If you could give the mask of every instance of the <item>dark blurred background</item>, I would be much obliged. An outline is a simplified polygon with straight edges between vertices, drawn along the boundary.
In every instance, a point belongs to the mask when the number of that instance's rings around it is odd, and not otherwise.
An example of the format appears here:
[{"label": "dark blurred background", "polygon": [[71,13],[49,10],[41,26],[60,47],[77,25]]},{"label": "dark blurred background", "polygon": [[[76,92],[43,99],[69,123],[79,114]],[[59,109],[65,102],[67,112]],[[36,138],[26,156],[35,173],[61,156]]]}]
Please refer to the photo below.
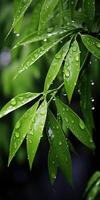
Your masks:
[{"label": "dark blurred background", "polygon": [[[100,115],[100,73],[100,62],[96,60],[90,65],[94,75],[93,79],[94,83],[92,87],[92,97],[94,100],[93,105],[94,123],[95,121],[94,139],[96,146],[95,152],[91,152],[77,141],[74,137],[71,138],[75,147],[77,154],[72,153],[73,173],[73,187],[69,186],[65,178],[59,170],[56,181],[52,186],[49,180],[47,159],[49,146],[47,140],[46,135],[42,140],[37,153],[33,166],[32,171],[29,170],[28,162],[27,158],[25,145],[25,141],[18,152],[16,156],[8,169],[7,165],[9,150],[9,144],[12,131],[15,123],[23,113],[31,104],[28,105],[12,113],[0,120],[0,186],[0,200],[16,200],[20,199],[29,200],[38,200],[42,199],[51,200],[80,200],[83,194],[87,182],[91,176],[96,170],[100,170],[99,141],[99,134],[100,129],[99,125]],[[15,31],[15,35],[13,32],[6,41],[4,40],[7,33],[11,25],[14,10],[13,9],[13,1],[7,0],[0,0],[0,108],[9,100],[15,95],[20,93],[29,91],[34,92],[42,91],[43,87],[44,80],[49,64],[52,58],[52,51],[50,58],[48,53],[46,57],[35,63],[33,67],[28,71],[21,75],[15,80],[13,80],[14,75],[16,74],[16,70],[20,63],[31,50],[36,48],[39,44],[30,45],[17,50],[11,53],[11,48],[16,40],[16,36],[17,38],[19,33],[18,34],[19,26]],[[27,30],[30,24],[30,17],[31,7],[25,17],[25,19],[22,24],[23,24],[22,30],[25,31],[25,26]],[[79,102],[78,92],[76,91],[72,105],[75,111],[79,112],[78,108]],[[96,5],[99,12],[100,10],[100,1],[96,1]],[[32,6],[34,6],[34,0]]]}]

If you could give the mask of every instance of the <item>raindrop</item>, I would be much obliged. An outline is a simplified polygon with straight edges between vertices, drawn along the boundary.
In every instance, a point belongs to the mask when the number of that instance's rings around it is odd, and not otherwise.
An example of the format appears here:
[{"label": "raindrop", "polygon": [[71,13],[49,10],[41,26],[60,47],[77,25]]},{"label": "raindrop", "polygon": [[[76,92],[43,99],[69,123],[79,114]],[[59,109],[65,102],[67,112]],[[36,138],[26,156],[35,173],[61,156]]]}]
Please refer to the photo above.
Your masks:
[{"label": "raindrop", "polygon": [[16,105],[16,100],[14,99],[11,100],[11,105],[14,106]]},{"label": "raindrop", "polygon": [[45,38],[44,41],[45,43],[47,40],[47,38]]},{"label": "raindrop", "polygon": [[65,108],[63,108],[63,111],[65,111]]},{"label": "raindrop", "polygon": [[14,142],[14,148],[18,147],[17,146],[16,142],[15,144]]},{"label": "raindrop", "polygon": [[21,35],[18,33],[15,35],[18,37]]},{"label": "raindrop", "polygon": [[51,137],[53,132],[52,133],[52,129],[50,127],[48,130],[48,136]]},{"label": "raindrop", "polygon": [[15,134],[16,138],[19,138],[19,132],[16,132]]},{"label": "raindrop", "polygon": [[61,140],[59,143],[59,146],[63,145],[62,144]]},{"label": "raindrop", "polygon": [[91,101],[94,102],[94,100],[95,99],[91,98]]},{"label": "raindrop", "polygon": [[95,110],[95,107],[93,105],[92,110]]},{"label": "raindrop", "polygon": [[94,83],[91,79],[91,85],[94,86]]},{"label": "raindrop", "polygon": [[99,49],[100,47],[100,43],[98,42],[96,42],[96,45]]},{"label": "raindrop", "polygon": [[20,121],[18,121],[16,125],[16,129],[18,129],[20,126]]},{"label": "raindrop", "polygon": [[75,59],[77,60],[75,61],[79,61],[79,56],[77,55]]},{"label": "raindrop", "polygon": [[80,119],[79,124],[80,128],[83,129],[85,128],[84,122]]},{"label": "raindrop", "polygon": [[73,125],[74,124],[74,120],[72,120]]},{"label": "raindrop", "polygon": [[66,69],[65,76],[67,78],[71,77],[70,76],[70,72],[69,69]]},{"label": "raindrop", "polygon": [[64,92],[63,96],[67,96],[66,92],[65,94]]},{"label": "raindrop", "polygon": [[59,129],[58,125],[57,128],[58,129]]}]

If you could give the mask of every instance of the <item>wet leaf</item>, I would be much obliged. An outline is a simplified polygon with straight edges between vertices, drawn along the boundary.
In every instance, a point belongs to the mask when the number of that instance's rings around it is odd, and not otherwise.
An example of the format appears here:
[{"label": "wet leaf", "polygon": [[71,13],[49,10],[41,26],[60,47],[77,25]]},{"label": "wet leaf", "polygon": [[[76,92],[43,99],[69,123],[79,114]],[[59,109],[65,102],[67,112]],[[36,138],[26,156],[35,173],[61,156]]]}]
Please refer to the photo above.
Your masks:
[{"label": "wet leaf", "polygon": [[36,112],[35,117],[33,123],[32,122],[29,132],[28,130],[27,139],[27,151],[29,162],[30,168],[32,168],[32,164],[36,153],[38,147],[41,139],[42,137],[42,135],[45,123],[47,114],[47,102],[44,100]]},{"label": "wet leaf", "polygon": [[91,81],[89,75],[87,77],[87,70],[86,72],[81,79],[80,88],[80,104],[84,119],[86,125],[88,129],[91,133],[93,132],[94,124],[92,109],[92,104],[94,100],[91,96]]},{"label": "wet leaf", "polygon": [[22,65],[18,68],[18,73],[17,71],[16,77],[25,70],[26,70],[34,63],[42,56],[47,52],[54,46],[62,40],[65,36],[62,37],[58,39],[54,39],[56,40],[48,43],[45,43],[45,44],[37,49],[27,56],[27,57]]},{"label": "wet leaf", "polygon": [[64,66],[64,70],[63,74],[64,78],[64,83],[69,102],[71,101],[72,95],[74,91],[74,89],[76,85],[78,77],[80,70],[80,52],[78,44],[76,40],[72,43],[72,44],[66,57],[65,63]]},{"label": "wet leaf", "polygon": [[54,58],[48,71],[45,81],[44,88],[44,92],[48,92],[47,91],[52,83],[53,81],[56,77],[59,71],[65,57],[69,49],[70,41],[69,41],[60,49],[59,53],[58,51]]},{"label": "wet leaf", "polygon": [[53,150],[52,146],[51,145],[48,155],[48,167],[50,180],[52,184],[54,183],[57,175],[57,166],[56,157]]},{"label": "wet leaf", "polygon": [[67,141],[61,128],[59,124],[53,114],[49,111],[48,116],[48,122],[47,120],[48,124],[48,135],[50,143],[52,146],[54,153],[55,153],[58,166],[60,167],[63,173],[66,177],[68,179],[69,183],[72,183],[72,172],[71,159],[69,149],[67,142]]},{"label": "wet leaf", "polygon": [[30,109],[25,112],[25,113],[19,120],[16,124],[11,137],[10,146],[9,159],[8,164],[8,166],[15,155],[20,146],[21,145],[29,130],[33,119],[36,112],[36,110],[38,106],[38,102],[34,104]]},{"label": "wet leaf", "polygon": [[38,97],[40,94],[41,93],[34,93],[26,92],[28,93],[23,93],[16,96],[12,99],[5,105],[4,106],[0,111],[0,118],[1,118],[11,112],[22,106]]},{"label": "wet leaf", "polygon": [[83,144],[87,146],[88,148],[93,149],[95,148],[95,146],[93,142],[92,136],[89,132],[83,121],[69,106],[65,105],[62,101],[57,98],[56,99],[56,103],[57,109],[59,112],[63,120],[65,120],[67,126],[70,130],[75,136],[78,140],[80,140]]},{"label": "wet leaf", "polygon": [[17,8],[15,12],[13,23],[11,28],[7,36],[9,35],[12,30],[17,24],[23,16],[25,12],[29,6],[31,4],[32,0],[21,0],[19,1],[18,2],[18,3],[16,7]]},{"label": "wet leaf", "polygon": [[91,20],[93,20],[95,16],[95,0],[84,0],[83,3],[83,7],[86,20],[86,21]]},{"label": "wet leaf", "polygon": [[90,35],[81,35],[82,40],[85,46],[93,55],[99,59],[100,59],[100,40]]},{"label": "wet leaf", "polygon": [[100,173],[98,170],[97,173],[96,171],[90,179],[85,190],[84,197],[83,195],[84,198],[83,199],[89,200],[93,200],[98,199],[97,196],[98,195],[100,195]]},{"label": "wet leaf", "polygon": [[54,0],[56,1],[52,0],[47,1],[49,0],[45,0],[42,7],[40,15],[39,27],[38,30],[40,31],[45,29],[46,24],[51,16],[53,11],[57,5],[59,1],[60,0]]},{"label": "wet leaf", "polygon": [[58,29],[52,32],[50,32],[48,33],[49,32],[41,33],[41,34],[38,32],[33,33],[33,31],[30,33],[26,35],[24,35],[21,37],[19,39],[16,43],[14,47],[12,48],[14,49],[22,45],[24,45],[24,46],[31,43],[39,41],[41,41],[41,40],[45,42],[46,41],[51,37],[56,36],[56,35],[59,36],[63,34],[68,32],[70,30],[62,29]]}]

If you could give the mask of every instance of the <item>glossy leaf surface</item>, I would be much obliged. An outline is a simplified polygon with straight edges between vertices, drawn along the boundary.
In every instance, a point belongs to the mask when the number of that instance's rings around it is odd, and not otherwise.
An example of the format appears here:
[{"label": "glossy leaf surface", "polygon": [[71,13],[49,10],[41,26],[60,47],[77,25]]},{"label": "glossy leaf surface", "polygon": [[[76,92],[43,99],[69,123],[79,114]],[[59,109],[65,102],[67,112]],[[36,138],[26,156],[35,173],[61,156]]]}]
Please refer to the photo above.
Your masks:
[{"label": "glossy leaf surface", "polygon": [[58,39],[54,39],[56,40],[48,43],[46,43],[42,46],[34,51],[30,54],[28,56],[22,65],[18,68],[18,73],[17,71],[16,77],[25,70],[26,70],[34,63],[42,56],[47,52],[54,46],[64,38],[63,36],[62,38]]},{"label": "glossy leaf surface", "polygon": [[48,20],[49,20],[50,15],[51,16],[54,9],[57,5],[59,1],[60,0],[54,0],[56,1],[52,0],[47,1],[49,0],[45,0],[42,7],[40,15],[39,27],[38,30],[40,31],[44,29]]},{"label": "glossy leaf surface", "polygon": [[86,20],[93,20],[95,16],[95,0],[85,0],[83,2],[85,3],[83,3],[85,18],[86,16]]},{"label": "glossy leaf surface", "polygon": [[25,112],[25,113],[19,120],[16,124],[11,137],[10,145],[10,149],[9,158],[8,165],[9,165],[12,159],[22,143],[28,132],[30,128],[32,122],[32,118],[34,117],[36,110],[38,106],[38,102],[34,104],[30,109]]},{"label": "glossy leaf surface", "polygon": [[44,100],[36,112],[35,116],[33,120],[33,124],[32,122],[29,132],[28,130],[27,139],[27,151],[29,162],[30,167],[31,169],[32,165],[35,155],[41,139],[42,137],[43,129],[45,124],[47,113],[47,102]]},{"label": "glossy leaf surface", "polygon": [[16,96],[12,99],[5,105],[4,106],[0,111],[0,118],[15,110],[20,107],[33,100],[39,96],[41,94],[39,93],[34,93],[26,92],[28,93],[23,93]]},{"label": "glossy leaf surface", "polygon": [[48,155],[48,167],[50,180],[52,184],[54,183],[56,178],[57,172],[57,166],[56,157],[53,150],[52,146],[51,145]]},{"label": "glossy leaf surface", "polygon": [[49,111],[48,118],[47,117],[48,127],[49,127],[48,130],[48,136],[54,152],[56,156],[58,166],[60,167],[63,173],[71,184],[72,182],[72,172],[71,159],[68,145],[66,139],[62,130],[59,124],[53,114]]},{"label": "glossy leaf surface", "polygon": [[58,110],[63,120],[65,120],[67,126],[70,130],[75,136],[78,139],[85,145],[89,148],[92,149],[94,149],[95,145],[94,145],[92,137],[85,125],[83,121],[69,106],[65,105],[62,101],[57,98],[56,101],[57,110]]},{"label": "glossy leaf surface", "polygon": [[66,57],[65,63],[64,66],[64,83],[69,102],[71,101],[72,95],[74,91],[75,86],[77,82],[78,77],[80,70],[80,52],[78,44],[76,40],[72,43],[72,44]]},{"label": "glossy leaf surface", "polygon": [[59,53],[58,51],[54,58],[48,71],[45,81],[44,88],[44,92],[46,92],[49,88],[53,81],[56,77],[59,71],[63,61],[69,49],[70,41],[69,41],[60,49]]},{"label": "glossy leaf surface", "polygon": [[82,41],[87,49],[96,57],[99,59],[100,59],[100,40],[90,35],[81,35]]}]

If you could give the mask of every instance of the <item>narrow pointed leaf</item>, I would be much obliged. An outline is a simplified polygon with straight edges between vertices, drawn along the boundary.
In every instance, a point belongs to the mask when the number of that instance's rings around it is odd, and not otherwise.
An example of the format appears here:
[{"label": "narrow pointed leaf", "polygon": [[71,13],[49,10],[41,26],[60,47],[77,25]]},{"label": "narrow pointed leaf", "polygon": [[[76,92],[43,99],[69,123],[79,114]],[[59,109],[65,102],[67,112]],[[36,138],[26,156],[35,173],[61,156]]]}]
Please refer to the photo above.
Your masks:
[{"label": "narrow pointed leaf", "polygon": [[23,93],[16,96],[12,99],[5,105],[4,106],[0,111],[0,118],[17,109],[22,106],[38,97],[40,94],[41,93],[34,93],[26,92],[28,93]]},{"label": "narrow pointed leaf", "polygon": [[51,112],[49,112],[48,117],[48,128],[49,126],[48,131],[48,136],[54,152],[55,153],[58,166],[60,167],[63,173],[66,177],[68,179],[69,183],[72,183],[72,172],[71,159],[68,145],[66,139],[62,130],[59,124],[54,116]]},{"label": "narrow pointed leaf", "polygon": [[87,74],[85,73],[81,80],[80,87],[80,104],[84,119],[86,125],[89,131],[92,133],[94,127],[94,123],[92,109],[92,101],[93,101],[95,100],[91,98],[91,81],[89,75],[87,77]]},{"label": "narrow pointed leaf", "polygon": [[18,73],[17,71],[16,77],[25,70],[26,70],[34,63],[42,56],[47,52],[54,46],[62,40],[65,36],[64,36],[59,39],[54,39],[56,40],[48,43],[45,43],[45,44],[34,51],[30,54],[28,56],[22,65],[18,68]]},{"label": "narrow pointed leaf", "polygon": [[46,92],[49,88],[53,81],[56,77],[59,71],[65,57],[69,49],[70,41],[68,41],[60,50],[55,56],[48,71],[45,82],[44,87],[44,92]]},{"label": "narrow pointed leaf", "polygon": [[57,98],[56,101],[57,110],[58,110],[63,120],[65,120],[67,126],[70,130],[75,136],[78,140],[80,140],[83,144],[87,146],[88,148],[93,149],[95,148],[95,146],[93,142],[92,136],[85,125],[83,121],[69,106],[65,105],[62,101]]},{"label": "narrow pointed leaf", "polygon": [[74,91],[75,86],[77,82],[78,77],[80,70],[80,52],[78,44],[76,40],[72,43],[72,44],[66,57],[65,63],[64,66],[64,83],[67,95],[68,95],[69,102],[71,101],[72,95]]},{"label": "narrow pointed leaf", "polygon": [[32,118],[34,117],[36,110],[38,106],[38,102],[34,104],[30,109],[25,112],[25,113],[19,120],[16,124],[11,137],[10,145],[10,149],[9,158],[8,165],[9,165],[12,159],[15,155],[16,153],[23,141],[30,128],[32,122]]},{"label": "narrow pointed leaf", "polygon": [[56,1],[52,0],[47,1],[49,0],[45,0],[42,7],[40,15],[39,27],[38,30],[40,31],[44,29],[46,25],[47,21],[48,23],[49,18],[51,15],[53,11],[57,5],[59,1],[60,0],[54,0]]},{"label": "narrow pointed leaf", "polygon": [[45,124],[47,113],[47,102],[44,100],[38,109],[35,115],[35,117],[33,123],[32,123],[29,131],[27,135],[27,151],[29,162],[30,168],[32,168],[32,164],[36,153],[38,147],[42,136],[43,130]]},{"label": "narrow pointed leaf", "polygon": [[9,35],[12,30],[17,24],[23,16],[25,12],[29,6],[31,4],[32,0],[21,0],[19,1],[18,2],[18,3],[16,7],[17,8],[15,13],[13,23],[11,28],[7,36]]},{"label": "narrow pointed leaf", "polygon": [[85,193],[87,193],[93,186],[98,180],[99,178],[100,180],[100,171],[96,171],[92,176],[89,181],[85,190]]},{"label": "narrow pointed leaf", "polygon": [[100,40],[92,36],[88,35],[81,35],[82,41],[87,49],[96,57],[99,59],[100,59]]},{"label": "narrow pointed leaf", "polygon": [[32,33],[27,34],[27,36],[24,35],[20,38],[19,39],[13,48],[14,49],[22,45],[26,45],[31,43],[36,42],[41,40],[45,42],[48,38],[58,35],[58,36],[68,32],[70,30],[63,29],[60,29],[56,30],[52,32],[41,33],[41,34],[38,32],[33,33],[33,30]]},{"label": "narrow pointed leaf", "polygon": [[52,184],[54,183],[57,175],[57,167],[56,158],[52,147],[51,145],[48,155],[48,167],[50,180]]},{"label": "narrow pointed leaf", "polygon": [[83,8],[86,20],[93,20],[95,16],[95,0],[84,0],[83,3]]}]

